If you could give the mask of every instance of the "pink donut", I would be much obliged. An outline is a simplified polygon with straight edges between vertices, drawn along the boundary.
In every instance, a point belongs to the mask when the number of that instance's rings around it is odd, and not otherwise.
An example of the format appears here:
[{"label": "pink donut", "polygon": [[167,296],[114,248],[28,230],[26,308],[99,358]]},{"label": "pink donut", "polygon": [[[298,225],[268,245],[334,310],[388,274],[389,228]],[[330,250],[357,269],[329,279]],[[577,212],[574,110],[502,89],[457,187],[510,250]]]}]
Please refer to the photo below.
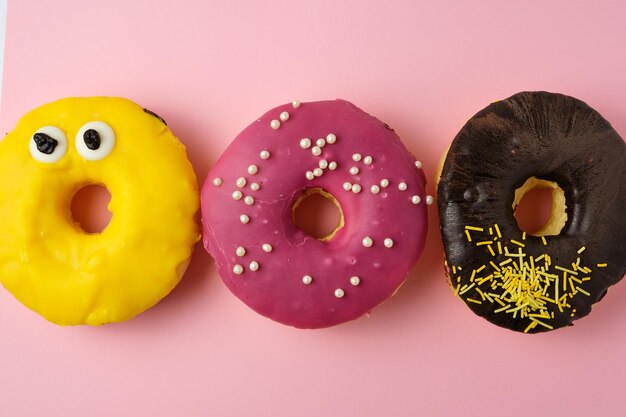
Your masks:
[{"label": "pink donut", "polygon": [[[215,259],[219,274],[231,292],[255,311],[275,321],[300,328],[324,328],[358,318],[392,296],[404,281],[423,249],[427,227],[426,202],[431,203],[433,198],[424,195],[425,179],[420,163],[411,155],[391,128],[347,101],[337,100],[306,103],[295,102],[272,109],[241,132],[223,154],[209,174],[201,193],[202,218],[205,248]],[[320,190],[331,195],[340,206],[343,223],[327,241],[309,236],[292,222],[292,212],[300,197],[312,190]]]}]

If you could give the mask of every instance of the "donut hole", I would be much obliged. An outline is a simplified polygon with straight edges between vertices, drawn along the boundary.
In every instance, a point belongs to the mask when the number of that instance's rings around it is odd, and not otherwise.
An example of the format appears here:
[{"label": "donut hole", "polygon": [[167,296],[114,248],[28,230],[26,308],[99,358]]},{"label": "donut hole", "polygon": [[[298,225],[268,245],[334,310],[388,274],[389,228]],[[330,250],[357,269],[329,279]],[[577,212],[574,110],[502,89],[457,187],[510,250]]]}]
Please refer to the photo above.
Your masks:
[{"label": "donut hole", "polygon": [[108,190],[105,186],[97,184],[89,184],[79,189],[74,195],[72,199],[70,208],[72,220],[85,232],[91,234],[101,233],[108,225],[111,219],[112,213],[108,210],[108,206],[111,196]]},{"label": "donut hole", "polygon": [[527,179],[525,183],[515,191],[515,195],[513,205],[514,216],[520,229],[528,234],[535,236],[552,236],[559,235],[565,225],[567,218],[565,196],[564,192],[556,182],[539,179],[533,176]]},{"label": "donut hole", "polygon": [[321,188],[309,188],[299,195],[292,207],[292,220],[295,225],[310,236],[323,241],[327,241],[333,238],[337,231],[343,227],[344,223],[343,213],[340,204],[334,196]]}]

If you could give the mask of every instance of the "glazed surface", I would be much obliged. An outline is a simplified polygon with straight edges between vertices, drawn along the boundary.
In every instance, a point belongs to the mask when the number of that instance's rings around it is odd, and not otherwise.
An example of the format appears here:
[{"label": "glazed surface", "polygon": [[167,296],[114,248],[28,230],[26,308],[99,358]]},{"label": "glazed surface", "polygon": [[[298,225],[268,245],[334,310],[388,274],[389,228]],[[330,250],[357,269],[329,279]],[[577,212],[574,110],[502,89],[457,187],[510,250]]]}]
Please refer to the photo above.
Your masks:
[{"label": "glazed surface", "polygon": [[[424,191],[425,178],[416,161],[389,127],[345,100],[287,104],[269,111],[238,135],[213,168],[203,186],[201,199],[205,246],[215,259],[220,276],[233,293],[255,311],[281,323],[302,328],[322,328],[358,318],[391,296],[404,281],[423,248],[427,225],[427,214]],[[334,196],[341,206],[345,223],[328,242],[308,236],[292,222],[292,206],[302,193],[313,188],[320,188]],[[314,149],[320,138],[324,139],[322,146]],[[248,222],[242,223],[241,215],[247,216]]]},{"label": "glazed surface", "polygon": [[[593,304],[601,299],[609,287],[621,280],[626,271],[626,146],[622,139],[601,115],[581,101],[571,97],[543,92],[524,92],[494,103],[472,117],[455,138],[446,157],[438,187],[438,203],[441,230],[451,285],[475,313],[500,326],[519,331],[539,332],[569,325],[575,320],[588,314]],[[522,244],[525,261],[548,253],[560,283],[567,281],[567,287],[555,292],[559,298],[568,293],[567,304],[560,307],[546,300],[547,310],[551,318],[542,319],[548,325],[529,326],[531,319],[503,311],[503,304],[488,301],[480,294],[481,286],[469,274],[487,264],[475,277],[491,272],[490,261],[498,265],[507,258],[496,251],[495,257],[489,253],[488,245],[476,246],[477,240],[493,241],[492,248],[496,248],[496,239],[486,231],[497,224],[501,232],[501,245],[507,244],[511,253],[517,253],[521,246],[511,240]],[[557,183],[565,192],[567,221],[559,235],[547,237],[545,244],[541,237],[524,235],[517,225],[512,208],[515,191],[531,176]],[[467,226],[483,228],[486,232],[469,242]],[[546,298],[554,297],[555,289],[549,285]],[[474,284],[465,294],[460,288],[467,288]],[[580,269],[584,264],[590,272]],[[557,265],[570,271],[558,270]]]},{"label": "glazed surface", "polygon": [[[193,245],[200,238],[198,223],[193,219],[199,207],[198,191],[194,172],[186,157],[185,149],[163,122],[129,100],[118,98],[95,97],[91,98],[68,98],[44,105],[26,114],[0,144],[0,281],[19,301],[52,322],[65,325],[84,324],[96,325],[128,319],[152,306],[171,291],[185,270]],[[105,185],[112,196],[108,207],[112,215],[109,225],[100,233],[87,234],[71,219],[70,206],[73,195],[89,183]],[[55,126],[67,137],[67,150],[56,163],[45,163],[34,159],[28,149],[33,135],[41,126]],[[80,128],[86,126],[102,126],[92,121],[103,122],[113,130],[116,142],[109,154],[98,160],[88,160],[79,153]],[[106,139],[101,130],[102,144]]]}]

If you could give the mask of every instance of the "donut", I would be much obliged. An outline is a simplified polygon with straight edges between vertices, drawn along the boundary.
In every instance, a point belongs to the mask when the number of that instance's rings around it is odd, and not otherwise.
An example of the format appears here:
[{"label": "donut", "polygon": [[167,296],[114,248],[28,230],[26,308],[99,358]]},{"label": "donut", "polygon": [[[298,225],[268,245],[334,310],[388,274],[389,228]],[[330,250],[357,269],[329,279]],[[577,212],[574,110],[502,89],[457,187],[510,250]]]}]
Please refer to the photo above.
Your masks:
[{"label": "donut", "polygon": [[[602,299],[608,288],[621,280],[626,271],[626,147],[622,138],[598,112],[576,98],[547,92],[521,92],[507,99],[493,103],[473,116],[458,133],[444,158],[437,187],[437,203],[449,282],[452,289],[474,313],[499,326],[523,333],[540,333],[572,325],[574,321],[589,314],[593,304]],[[514,213],[524,194],[534,188],[549,188],[552,195],[552,211],[546,225],[537,232],[527,233],[519,228]]]},{"label": "donut", "polygon": [[[185,270],[194,245],[200,238],[199,225],[195,216],[199,209],[199,197],[195,175],[184,148],[161,119],[149,111],[126,99],[109,97],[64,98],[42,106],[24,115],[0,145],[0,281],[20,302],[50,321],[62,325],[96,325],[127,320],[157,303],[175,287]],[[108,207],[113,216],[105,229],[98,233],[87,233],[72,217],[70,207],[74,194],[87,185],[104,185],[112,196]]]},{"label": "donut", "polygon": [[[427,229],[427,197],[424,193],[425,179],[420,162],[413,157],[390,127],[344,100],[301,103],[297,101],[274,108],[259,118],[238,135],[212,168],[201,190],[201,203],[204,246],[215,259],[218,272],[230,291],[253,310],[277,322],[299,328],[324,328],[358,318],[392,296],[403,282],[422,251]],[[293,221],[294,208],[307,196],[317,192],[334,202],[340,212],[339,224],[329,235],[318,239],[304,232]]]}]

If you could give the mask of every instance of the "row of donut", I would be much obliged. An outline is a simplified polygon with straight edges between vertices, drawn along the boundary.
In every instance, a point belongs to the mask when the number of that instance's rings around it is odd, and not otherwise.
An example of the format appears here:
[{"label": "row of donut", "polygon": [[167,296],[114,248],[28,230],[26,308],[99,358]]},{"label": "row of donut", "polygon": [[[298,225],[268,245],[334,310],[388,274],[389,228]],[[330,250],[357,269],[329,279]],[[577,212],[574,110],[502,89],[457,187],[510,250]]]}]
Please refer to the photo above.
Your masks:
[{"label": "row of donut", "polygon": [[[398,291],[423,250],[427,229],[427,207],[435,200],[426,194],[422,162],[408,151],[396,133],[386,124],[344,100],[303,103],[295,101],[270,110],[240,133],[213,166],[200,192],[185,149],[160,116],[122,97],[63,98],[27,113],[0,144],[0,281],[19,301],[48,320],[61,325],[102,324],[127,320],[156,304],[174,288],[186,270],[195,243],[202,237],[196,215],[201,210],[203,246],[214,257],[219,274],[231,292],[255,311],[275,321],[299,328],[327,328],[363,316]],[[585,315],[626,272],[626,144],[600,114],[578,99],[548,92],[524,92],[491,104],[471,118],[456,136],[437,170],[437,199],[445,255],[445,271],[451,290],[475,313],[497,325],[520,332],[537,333],[568,326]],[[77,191],[89,184],[102,184],[110,191],[111,222],[100,233],[87,233],[71,217],[70,202]],[[340,213],[337,227],[325,237],[315,238],[296,226],[294,211],[312,193],[331,199]],[[552,211],[545,227],[530,235],[519,229],[513,213],[526,192],[538,188],[552,189]]]}]

